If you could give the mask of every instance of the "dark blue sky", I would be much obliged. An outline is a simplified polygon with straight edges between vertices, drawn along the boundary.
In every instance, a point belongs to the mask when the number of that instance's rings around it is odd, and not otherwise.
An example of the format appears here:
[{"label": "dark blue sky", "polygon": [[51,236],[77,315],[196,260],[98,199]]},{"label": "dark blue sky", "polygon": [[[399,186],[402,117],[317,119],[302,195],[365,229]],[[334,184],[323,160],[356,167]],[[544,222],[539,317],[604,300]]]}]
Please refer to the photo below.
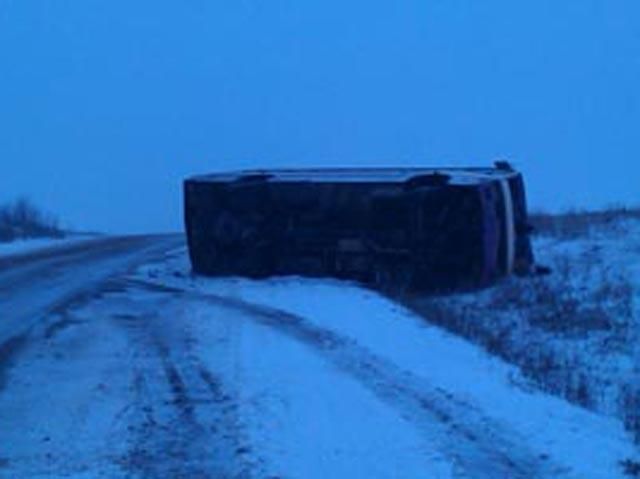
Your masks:
[{"label": "dark blue sky", "polygon": [[600,207],[615,203],[640,204],[640,3],[636,0],[537,0],[533,1],[461,0],[420,1],[254,0],[0,0],[0,202],[25,193],[75,227],[123,232],[180,229],[180,180],[189,174],[244,167],[326,165],[487,164],[497,158],[509,158],[527,174],[531,204],[536,208]]}]

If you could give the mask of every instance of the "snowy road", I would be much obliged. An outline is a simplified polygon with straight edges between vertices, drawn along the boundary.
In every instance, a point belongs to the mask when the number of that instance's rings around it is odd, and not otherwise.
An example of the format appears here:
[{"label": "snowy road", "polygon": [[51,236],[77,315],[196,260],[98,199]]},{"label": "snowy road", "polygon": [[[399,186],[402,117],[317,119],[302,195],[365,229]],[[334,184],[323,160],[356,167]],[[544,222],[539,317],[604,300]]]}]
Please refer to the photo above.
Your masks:
[{"label": "snowy road", "polygon": [[182,240],[180,236],[138,236],[89,240],[65,246],[0,257],[0,349],[9,339],[21,336],[42,316],[58,308],[64,308],[68,302],[80,299],[95,292],[102,287],[102,282],[114,275],[124,273],[142,262],[151,260],[159,254],[180,244]]},{"label": "snowy road", "polygon": [[256,282],[234,279],[205,280],[191,277],[177,237],[107,239],[58,251],[0,260],[0,478],[329,478],[624,478],[619,463],[636,453],[619,424],[534,391],[511,368],[458,338],[452,337],[372,292],[339,282],[290,279]]}]

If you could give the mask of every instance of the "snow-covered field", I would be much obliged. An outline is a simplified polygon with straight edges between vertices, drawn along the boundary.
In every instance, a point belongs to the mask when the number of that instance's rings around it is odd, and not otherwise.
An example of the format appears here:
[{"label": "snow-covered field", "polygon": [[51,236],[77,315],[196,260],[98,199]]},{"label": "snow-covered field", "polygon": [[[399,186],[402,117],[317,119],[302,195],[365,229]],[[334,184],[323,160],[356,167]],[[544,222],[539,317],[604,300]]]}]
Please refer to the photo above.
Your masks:
[{"label": "snow-covered field", "polygon": [[513,278],[484,292],[440,298],[409,298],[408,303],[431,321],[467,338],[522,368],[523,373],[539,387],[589,409],[618,418],[640,438],[640,221],[635,219],[614,218],[608,221],[579,228],[578,233],[569,235],[543,235],[536,237],[534,244],[539,263],[553,267],[553,275],[532,279]]}]

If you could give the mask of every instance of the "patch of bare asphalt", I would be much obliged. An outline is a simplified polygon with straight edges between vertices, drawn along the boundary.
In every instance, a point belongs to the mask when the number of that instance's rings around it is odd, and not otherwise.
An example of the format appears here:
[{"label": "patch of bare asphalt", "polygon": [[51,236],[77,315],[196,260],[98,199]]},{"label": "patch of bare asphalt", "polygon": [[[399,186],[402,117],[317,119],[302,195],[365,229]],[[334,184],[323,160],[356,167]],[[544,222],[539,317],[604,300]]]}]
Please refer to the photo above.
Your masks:
[{"label": "patch of bare asphalt", "polygon": [[476,478],[508,477],[512,479],[556,478],[564,475],[567,471],[549,461],[546,451],[534,452],[527,447],[526,439],[515,432],[489,418],[474,406],[458,399],[448,392],[434,387],[412,373],[402,369],[387,359],[376,355],[349,339],[341,336],[333,331],[316,326],[304,318],[284,311],[227,297],[194,293],[188,298],[200,302],[206,302],[238,312],[261,324],[269,326],[315,350],[336,367],[359,382],[382,400],[397,410],[401,417],[411,423],[429,437],[437,437],[444,442],[438,446],[451,460],[457,470]]}]

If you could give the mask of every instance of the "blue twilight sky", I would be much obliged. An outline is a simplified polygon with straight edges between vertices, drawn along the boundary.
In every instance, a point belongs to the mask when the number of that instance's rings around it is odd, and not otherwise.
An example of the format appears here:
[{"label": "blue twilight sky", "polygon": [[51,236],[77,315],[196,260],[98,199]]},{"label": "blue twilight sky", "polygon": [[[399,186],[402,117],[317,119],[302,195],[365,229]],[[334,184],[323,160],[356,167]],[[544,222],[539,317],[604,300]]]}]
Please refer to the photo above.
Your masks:
[{"label": "blue twilight sky", "polygon": [[0,0],[0,202],[24,193],[75,227],[120,232],[174,230],[181,227],[180,180],[188,174],[244,167],[327,165],[488,164],[498,157],[511,159],[527,174],[531,206],[555,210],[573,207],[602,207],[613,203],[640,204],[640,2],[636,0],[388,0]]}]

